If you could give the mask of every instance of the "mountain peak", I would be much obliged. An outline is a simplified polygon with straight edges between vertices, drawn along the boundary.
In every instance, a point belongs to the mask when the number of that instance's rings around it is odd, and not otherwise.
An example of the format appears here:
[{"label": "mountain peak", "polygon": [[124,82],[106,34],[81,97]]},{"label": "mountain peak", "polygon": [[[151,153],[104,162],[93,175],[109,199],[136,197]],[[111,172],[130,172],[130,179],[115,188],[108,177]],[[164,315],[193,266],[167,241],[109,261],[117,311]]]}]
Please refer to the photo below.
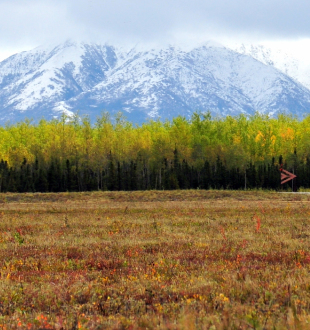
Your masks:
[{"label": "mountain peak", "polygon": [[2,124],[9,120],[14,122],[25,117],[31,117],[35,119],[59,117],[63,111],[70,115],[79,110],[80,114],[88,114],[93,121],[101,111],[106,110],[112,113],[123,111],[130,120],[141,123],[148,118],[170,119],[178,115],[190,117],[194,111],[209,111],[215,115],[236,115],[241,113],[252,114],[256,111],[273,114],[284,111],[291,112],[297,115],[310,112],[310,91],[276,65],[276,56],[264,47],[249,47],[244,45],[235,50],[215,42],[209,41],[198,46],[166,45],[167,46],[137,44],[131,47],[118,47],[106,44],[89,43],[80,41],[68,40],[62,44],[44,45],[27,52],[19,53],[0,63],[0,120]]}]

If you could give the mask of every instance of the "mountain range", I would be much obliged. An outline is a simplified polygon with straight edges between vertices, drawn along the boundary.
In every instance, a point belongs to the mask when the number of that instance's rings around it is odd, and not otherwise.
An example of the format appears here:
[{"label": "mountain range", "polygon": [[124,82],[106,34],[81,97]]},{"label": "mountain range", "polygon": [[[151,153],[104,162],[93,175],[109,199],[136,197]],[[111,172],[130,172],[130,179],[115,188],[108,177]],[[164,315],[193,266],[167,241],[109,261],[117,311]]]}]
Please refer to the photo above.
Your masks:
[{"label": "mountain range", "polygon": [[257,111],[273,116],[285,112],[301,117],[310,111],[310,69],[302,66],[299,62],[289,57],[273,52],[262,46],[247,46],[243,45],[233,48],[212,42],[188,49],[176,46],[156,47],[148,47],[136,46],[127,48],[104,44],[67,41],[61,44],[44,46],[13,55],[0,63],[0,124],[13,123],[30,117],[35,120],[58,118],[64,113],[70,116],[77,112],[81,115],[89,115],[92,122],[105,111],[115,114],[121,110],[130,121],[140,124],[150,119],[171,119],[179,115],[189,118],[196,111],[209,112],[214,116],[237,115],[241,113],[252,115]]}]

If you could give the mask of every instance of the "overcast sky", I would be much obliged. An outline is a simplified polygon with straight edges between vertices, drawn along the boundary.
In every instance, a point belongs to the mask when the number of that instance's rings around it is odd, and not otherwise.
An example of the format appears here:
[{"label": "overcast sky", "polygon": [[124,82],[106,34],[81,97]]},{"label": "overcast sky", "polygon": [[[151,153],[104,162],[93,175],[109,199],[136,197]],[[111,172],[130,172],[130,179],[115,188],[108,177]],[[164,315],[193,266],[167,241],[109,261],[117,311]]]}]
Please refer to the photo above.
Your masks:
[{"label": "overcast sky", "polygon": [[189,43],[213,40],[221,42],[226,41],[239,41],[286,40],[291,41],[310,38],[310,0],[304,0],[136,0],[0,0],[0,60],[14,52],[30,49],[45,43],[62,41],[69,38],[102,42],[119,43],[155,42],[160,43]]}]

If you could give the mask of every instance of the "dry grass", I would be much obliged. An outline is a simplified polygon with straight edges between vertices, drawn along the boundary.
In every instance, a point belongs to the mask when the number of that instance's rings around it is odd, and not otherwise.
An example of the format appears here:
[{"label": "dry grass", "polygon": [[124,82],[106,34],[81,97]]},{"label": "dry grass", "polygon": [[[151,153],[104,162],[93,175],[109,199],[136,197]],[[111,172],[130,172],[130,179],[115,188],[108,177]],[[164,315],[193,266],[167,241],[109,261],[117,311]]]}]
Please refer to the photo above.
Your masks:
[{"label": "dry grass", "polygon": [[8,194],[0,196],[0,265],[1,269],[0,296],[0,329],[283,329],[310,329],[310,261],[309,238],[310,195],[257,192],[196,191],[79,193],[47,194]]}]

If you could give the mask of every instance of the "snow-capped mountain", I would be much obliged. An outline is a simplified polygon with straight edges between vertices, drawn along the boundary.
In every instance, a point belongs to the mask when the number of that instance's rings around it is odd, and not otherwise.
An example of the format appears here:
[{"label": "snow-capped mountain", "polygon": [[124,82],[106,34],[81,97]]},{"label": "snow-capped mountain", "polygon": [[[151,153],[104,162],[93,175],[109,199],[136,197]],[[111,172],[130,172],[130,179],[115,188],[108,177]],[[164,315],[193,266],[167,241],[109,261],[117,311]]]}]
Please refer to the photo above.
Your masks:
[{"label": "snow-capped mountain", "polygon": [[248,55],[267,65],[273,66],[282,72],[289,76],[303,85],[310,90],[310,58],[302,55],[302,59],[297,57],[296,55],[286,50],[281,49],[277,47],[270,47],[269,45],[259,44],[237,44],[231,47],[231,49],[245,55]]},{"label": "snow-capped mountain", "polygon": [[14,55],[0,63],[0,121],[4,121],[9,120],[14,121],[24,117],[40,118],[44,116],[48,118],[62,114],[65,110],[62,106],[63,102],[93,87],[98,83],[105,79],[105,75],[116,63],[117,57],[112,47],[107,46],[80,44],[68,42],[62,45],[46,47],[40,47],[33,50]]},{"label": "snow-capped mountain", "polygon": [[150,118],[170,119],[178,115],[189,117],[195,111],[209,111],[214,115],[235,115],[241,113],[252,114],[256,111],[273,114],[280,112],[290,112],[299,116],[310,111],[310,91],[299,82],[266,61],[240,50],[236,51],[215,43],[209,42],[202,46],[187,50],[176,47],[143,48],[138,46],[127,49],[105,45],[69,42],[60,45],[37,48],[33,50],[14,55],[0,63],[0,124],[10,121],[15,122],[26,117],[38,120],[43,117],[47,119],[60,116],[64,112],[70,115],[78,111],[81,115],[88,114],[93,121],[103,111],[114,113],[120,111],[124,112],[129,120],[140,123]]}]

